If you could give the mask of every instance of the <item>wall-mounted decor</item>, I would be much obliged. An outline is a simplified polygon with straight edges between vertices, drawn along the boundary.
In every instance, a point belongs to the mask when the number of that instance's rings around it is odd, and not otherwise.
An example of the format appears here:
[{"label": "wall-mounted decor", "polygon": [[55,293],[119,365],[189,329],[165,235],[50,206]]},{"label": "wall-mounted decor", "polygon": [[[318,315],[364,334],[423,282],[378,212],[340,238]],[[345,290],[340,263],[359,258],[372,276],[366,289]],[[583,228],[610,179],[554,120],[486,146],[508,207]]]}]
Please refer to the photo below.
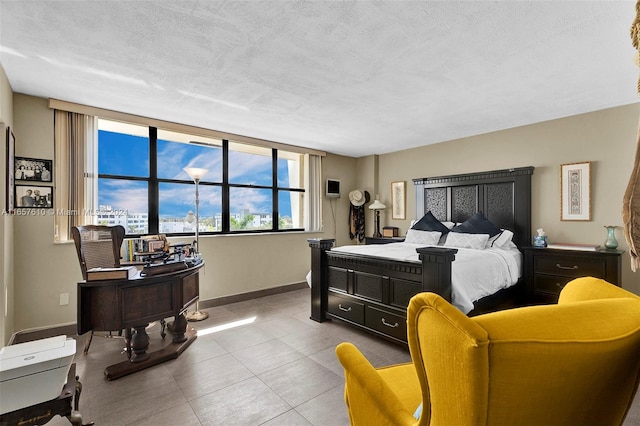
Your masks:
[{"label": "wall-mounted decor", "polygon": [[53,208],[53,187],[49,186],[23,185],[17,183],[15,186],[15,200],[16,198],[18,208]]},{"label": "wall-mounted decor", "polygon": [[16,157],[14,162],[15,168],[14,176],[16,180],[23,180],[41,182],[52,182],[52,160]]},{"label": "wall-mounted decor", "polygon": [[6,147],[6,162],[5,166],[6,172],[6,212],[12,213],[15,207],[14,190],[14,171],[13,166],[15,154],[15,137],[9,126],[7,127],[6,134],[6,138],[7,142]]},{"label": "wall-mounted decor", "polygon": [[581,163],[561,164],[560,169],[561,199],[561,221],[587,221],[591,220],[590,209],[590,162],[585,162]]},{"label": "wall-mounted decor", "polygon": [[391,182],[391,190],[392,212],[392,219],[406,219],[406,186],[404,181]]}]

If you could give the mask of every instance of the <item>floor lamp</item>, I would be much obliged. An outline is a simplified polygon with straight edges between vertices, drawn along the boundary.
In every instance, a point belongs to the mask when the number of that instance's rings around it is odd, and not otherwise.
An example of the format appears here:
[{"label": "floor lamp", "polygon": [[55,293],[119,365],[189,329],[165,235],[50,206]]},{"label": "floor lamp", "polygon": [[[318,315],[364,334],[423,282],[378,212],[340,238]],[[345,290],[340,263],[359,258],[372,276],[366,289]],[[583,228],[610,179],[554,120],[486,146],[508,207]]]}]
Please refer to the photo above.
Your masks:
[{"label": "floor lamp", "polygon": [[376,195],[375,201],[368,207],[375,212],[375,231],[373,235],[374,238],[379,238],[383,236],[380,232],[380,210],[386,209],[386,205],[381,202],[378,195]]},{"label": "floor lamp", "polygon": [[[208,171],[206,168],[185,167],[184,170],[195,183],[195,246],[192,250],[191,256],[195,265],[202,261],[199,251],[199,183],[200,181]],[[196,301],[195,311],[191,312],[187,311],[186,318],[189,321],[200,321],[208,318],[209,314],[206,312],[199,311],[199,301]]]}]

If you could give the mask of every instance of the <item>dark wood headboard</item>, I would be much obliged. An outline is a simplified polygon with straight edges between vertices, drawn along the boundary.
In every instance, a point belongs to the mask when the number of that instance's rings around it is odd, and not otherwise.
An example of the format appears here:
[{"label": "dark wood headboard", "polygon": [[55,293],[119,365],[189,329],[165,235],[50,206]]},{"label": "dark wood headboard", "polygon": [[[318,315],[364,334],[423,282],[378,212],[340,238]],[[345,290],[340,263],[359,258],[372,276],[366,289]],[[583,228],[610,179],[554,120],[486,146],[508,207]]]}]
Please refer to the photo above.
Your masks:
[{"label": "dark wood headboard", "polygon": [[413,179],[416,197],[416,219],[420,219],[429,209],[439,221],[462,222],[478,211],[498,227],[510,230],[514,233],[513,242],[519,247],[531,245],[531,176],[535,167],[523,167],[519,168],[445,176]]}]

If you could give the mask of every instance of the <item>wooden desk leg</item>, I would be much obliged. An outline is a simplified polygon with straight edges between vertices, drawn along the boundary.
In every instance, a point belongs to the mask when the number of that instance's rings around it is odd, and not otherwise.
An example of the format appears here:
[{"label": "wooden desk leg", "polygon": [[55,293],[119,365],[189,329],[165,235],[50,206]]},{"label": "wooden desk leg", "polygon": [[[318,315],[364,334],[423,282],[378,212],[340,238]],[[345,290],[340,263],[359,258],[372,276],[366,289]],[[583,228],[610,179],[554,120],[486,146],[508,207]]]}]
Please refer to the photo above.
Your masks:
[{"label": "wooden desk leg", "polygon": [[175,318],[172,328],[173,337],[172,340],[173,343],[181,343],[187,340],[186,332],[187,326],[187,322],[186,318],[184,314],[177,314]]},{"label": "wooden desk leg", "polygon": [[146,331],[146,324],[139,326],[134,326],[135,334],[133,335],[131,347],[133,351],[130,362],[135,363],[144,361],[149,358],[149,354],[146,352],[149,346],[149,337]]}]

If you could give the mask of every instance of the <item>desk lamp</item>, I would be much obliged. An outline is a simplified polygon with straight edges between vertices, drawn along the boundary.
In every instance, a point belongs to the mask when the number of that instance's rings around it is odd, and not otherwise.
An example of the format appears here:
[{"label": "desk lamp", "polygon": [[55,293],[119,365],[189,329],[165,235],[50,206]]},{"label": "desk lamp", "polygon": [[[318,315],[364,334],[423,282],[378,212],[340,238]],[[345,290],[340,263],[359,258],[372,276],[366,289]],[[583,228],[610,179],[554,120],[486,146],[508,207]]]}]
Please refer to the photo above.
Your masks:
[{"label": "desk lamp", "polygon": [[379,195],[376,195],[375,201],[368,207],[375,212],[375,231],[373,235],[374,238],[379,238],[383,236],[380,232],[380,210],[386,209],[386,205],[382,203],[379,199]]},{"label": "desk lamp", "polygon": [[[202,262],[199,251],[199,183],[200,181],[208,171],[206,168],[185,167],[184,170],[195,183],[195,247],[192,248],[190,256],[191,256],[195,265]],[[209,314],[206,312],[199,311],[199,301],[196,301],[196,306],[195,311],[186,313],[186,317],[188,321],[200,321],[208,318]]]}]

